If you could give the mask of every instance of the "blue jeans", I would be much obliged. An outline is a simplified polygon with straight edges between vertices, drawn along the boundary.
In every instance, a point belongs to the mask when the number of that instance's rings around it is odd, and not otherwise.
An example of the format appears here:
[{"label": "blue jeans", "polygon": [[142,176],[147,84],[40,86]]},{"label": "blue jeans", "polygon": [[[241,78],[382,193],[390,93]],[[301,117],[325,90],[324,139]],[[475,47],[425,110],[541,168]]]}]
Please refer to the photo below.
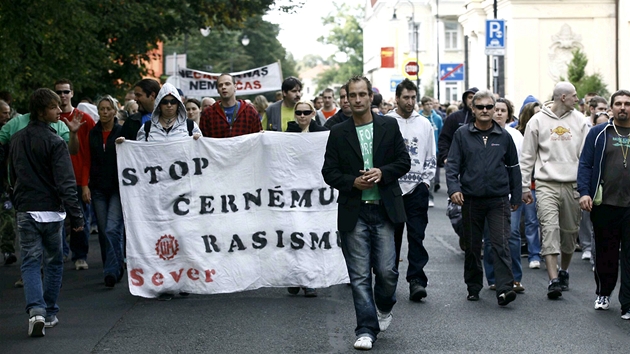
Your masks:
[{"label": "blue jeans", "polygon": [[[406,227],[407,225],[408,255],[407,257],[409,262],[406,279],[409,283],[413,280],[418,280],[423,287],[427,287],[428,281],[424,268],[430,259],[427,251],[423,244],[425,237],[425,231],[428,224],[428,203],[429,191],[423,182],[414,189],[412,193],[403,196],[404,205],[407,218]],[[397,256],[396,261],[397,265],[400,258],[400,250],[405,223],[402,223],[395,226],[395,235]]]},{"label": "blue jeans", "polygon": [[122,208],[118,192],[109,194],[109,195],[97,190],[92,190],[92,203],[97,217],[99,240],[104,271],[104,276],[113,275],[118,279],[122,276],[123,268],[123,230],[124,226],[123,221]]},{"label": "blue jeans", "polygon": [[[376,311],[377,307],[381,312],[390,312],[396,302],[396,290],[398,278],[398,272],[396,266],[396,255],[394,239],[394,224],[390,221],[382,204],[381,205],[361,204],[359,218],[353,231],[347,232],[340,232],[342,248],[347,267],[351,285],[357,321],[356,335],[369,335],[374,341],[380,330]],[[375,275],[374,291],[372,288],[372,269]]]},{"label": "blue jeans", "polygon": [[[520,226],[520,220],[521,216],[525,216],[525,234],[528,245],[528,261],[541,261],[540,253],[541,249],[541,242],[539,230],[539,225],[536,208],[536,192],[532,189],[531,191],[533,199],[532,203],[528,205],[523,203],[516,212],[518,219],[516,224]],[[515,216],[513,212],[512,224],[513,228],[515,224]],[[520,234],[519,229],[516,231]],[[514,233],[514,228],[512,232]]]},{"label": "blue jeans", "polygon": [[90,221],[91,217],[90,205],[83,202],[82,197],[82,191],[81,186],[77,186],[77,196],[83,212],[85,222],[84,224],[85,226],[83,230],[78,232],[70,230],[71,237],[70,238],[70,243],[69,245],[72,252],[72,260],[73,262],[79,259],[86,260],[89,249],[89,245],[90,227],[91,223]]},{"label": "blue jeans", "polygon": [[[34,220],[31,215],[25,212],[18,212],[16,216],[18,232],[20,242],[22,263],[21,270],[26,301],[26,310],[30,317],[37,315],[48,317],[58,314],[59,309],[57,301],[61,285],[63,270],[62,231],[64,222],[39,223]],[[41,270],[42,261],[43,263],[44,278],[42,285]]]}]

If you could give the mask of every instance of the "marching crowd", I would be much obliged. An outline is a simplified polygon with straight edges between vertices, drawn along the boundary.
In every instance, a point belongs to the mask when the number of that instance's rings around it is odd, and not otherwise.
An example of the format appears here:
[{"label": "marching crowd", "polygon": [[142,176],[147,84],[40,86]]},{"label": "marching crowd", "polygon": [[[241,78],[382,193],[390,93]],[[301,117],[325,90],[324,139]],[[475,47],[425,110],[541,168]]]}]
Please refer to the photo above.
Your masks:
[{"label": "marching crowd", "polygon": [[[447,213],[465,254],[464,273],[468,301],[479,301],[484,275],[500,306],[506,306],[522,292],[521,238],[526,239],[529,268],[540,268],[543,262],[549,278],[547,297],[554,301],[569,289],[569,268],[575,248],[582,248],[582,258],[592,263],[595,282],[595,310],[607,310],[621,269],[620,307],[622,320],[630,320],[630,193],[627,153],[630,146],[630,91],[618,90],[608,100],[591,93],[580,103],[574,85],[562,81],[555,86],[548,103],[529,95],[518,110],[512,102],[489,91],[472,88],[465,91],[458,107],[444,107],[432,97],[418,98],[418,88],[408,79],[397,85],[394,103],[385,102],[364,76],[351,77],[337,92],[328,88],[311,101],[302,100],[302,84],[295,76],[284,79],[278,100],[270,105],[262,95],[252,101],[237,99],[236,80],[229,74],[221,74],[217,80],[218,100],[186,98],[176,87],[147,78],[137,82],[123,104],[109,94],[98,99],[91,115],[73,106],[73,83],[65,79],[55,82],[52,89],[40,88],[30,96],[29,113],[19,116],[10,106],[10,97],[0,101],[0,157],[8,168],[2,170],[3,189],[0,216],[1,245],[5,264],[17,263],[15,245],[19,242],[22,277],[15,285],[24,287],[30,336],[42,336],[59,322],[57,303],[65,258],[72,261],[76,270],[86,270],[91,223],[96,219],[105,286],[112,288],[125,277],[124,224],[118,184],[116,145],[128,140],[147,141],[206,137],[227,138],[269,130],[301,133],[330,131],[321,174],[327,184],[338,190],[338,229],[351,285],[357,321],[355,349],[370,350],[380,331],[385,331],[393,319],[404,229],[407,233],[409,301],[418,302],[427,297],[429,281],[424,269],[430,258],[423,244],[434,193],[440,189],[440,167],[445,170],[449,202]],[[305,297],[318,296],[315,289],[304,287]],[[169,300],[175,294],[161,294],[160,300]],[[300,286],[288,288],[289,293],[298,294]]]}]

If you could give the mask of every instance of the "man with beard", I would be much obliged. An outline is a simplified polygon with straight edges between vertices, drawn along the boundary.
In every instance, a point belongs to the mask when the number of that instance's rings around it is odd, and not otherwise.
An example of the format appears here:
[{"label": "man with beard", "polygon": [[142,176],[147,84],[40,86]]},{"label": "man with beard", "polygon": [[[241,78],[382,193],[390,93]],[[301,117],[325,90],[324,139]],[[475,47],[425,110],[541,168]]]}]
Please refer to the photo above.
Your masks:
[{"label": "man with beard", "polygon": [[619,262],[621,271],[621,284],[619,294],[619,301],[621,305],[621,319],[630,320],[630,230],[628,226],[630,222],[630,172],[628,168],[627,153],[630,146],[630,120],[628,116],[630,109],[630,91],[620,90],[611,95],[611,105],[613,117],[608,123],[595,126],[588,133],[580,159],[577,178],[578,190],[581,196],[579,202],[582,210],[589,211],[593,226],[595,242],[595,277],[597,297],[594,304],[595,310],[607,310],[610,305],[610,296],[615,287],[618,276]]},{"label": "man with beard", "polygon": [[243,100],[236,100],[236,88],[234,79],[232,75],[228,73],[222,73],[217,80],[217,89],[221,98],[202,112],[200,119],[200,128],[204,137],[222,138],[238,136],[253,133],[260,132],[262,128],[258,113],[254,107]]},{"label": "man with beard", "polygon": [[268,107],[262,120],[262,125],[266,130],[279,131],[286,131],[288,122],[294,121],[294,108],[296,103],[300,101],[302,93],[302,84],[298,78],[291,76],[284,80],[281,87],[283,99],[273,103]]}]

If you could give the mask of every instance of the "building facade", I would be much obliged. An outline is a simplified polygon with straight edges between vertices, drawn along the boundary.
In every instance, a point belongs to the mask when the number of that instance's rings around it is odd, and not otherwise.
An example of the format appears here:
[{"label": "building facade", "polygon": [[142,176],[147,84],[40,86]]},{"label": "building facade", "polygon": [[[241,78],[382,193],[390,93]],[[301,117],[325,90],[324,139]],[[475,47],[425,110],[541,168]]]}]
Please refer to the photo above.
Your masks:
[{"label": "building facade", "polygon": [[[574,49],[581,49],[588,57],[587,74],[600,73],[610,92],[627,87],[630,80],[630,69],[623,65],[630,59],[630,52],[622,46],[630,35],[630,1],[618,0],[441,0],[399,1],[367,0],[364,28],[364,71],[385,97],[393,97],[392,86],[406,76],[403,72],[406,64],[416,57],[416,50],[424,68],[419,75],[421,94],[431,93],[442,102],[458,100],[466,86],[493,89],[494,59],[485,54],[486,38],[486,19],[494,19],[494,7],[496,1],[497,18],[506,20],[505,37],[506,51],[500,63],[500,87],[496,90],[514,102],[517,110],[525,97],[530,94],[543,101],[549,99],[554,85],[562,78],[566,78],[567,67]],[[394,67],[382,67],[381,54],[383,48],[393,48]],[[419,29],[416,38],[414,25]]]}]

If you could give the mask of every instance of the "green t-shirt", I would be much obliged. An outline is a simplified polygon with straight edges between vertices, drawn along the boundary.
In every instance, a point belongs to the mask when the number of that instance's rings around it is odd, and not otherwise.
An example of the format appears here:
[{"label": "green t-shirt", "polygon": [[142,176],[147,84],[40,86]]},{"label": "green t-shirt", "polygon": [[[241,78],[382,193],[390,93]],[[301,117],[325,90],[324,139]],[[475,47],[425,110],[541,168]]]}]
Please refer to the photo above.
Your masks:
[{"label": "green t-shirt", "polygon": [[[12,136],[17,132],[23,129],[29,124],[30,120],[30,113],[25,114],[17,116],[11,119],[4,125],[0,131],[0,144],[5,145],[9,143]],[[61,137],[68,143],[69,141],[69,130],[65,123],[60,121],[56,123],[51,123],[50,125],[57,133]]]},{"label": "green t-shirt", "polygon": [[[364,165],[364,170],[367,170],[373,168],[373,122],[356,127],[357,134],[359,141],[361,149]],[[377,185],[373,186],[375,187],[362,191],[362,200],[380,200],[380,196]]]}]

